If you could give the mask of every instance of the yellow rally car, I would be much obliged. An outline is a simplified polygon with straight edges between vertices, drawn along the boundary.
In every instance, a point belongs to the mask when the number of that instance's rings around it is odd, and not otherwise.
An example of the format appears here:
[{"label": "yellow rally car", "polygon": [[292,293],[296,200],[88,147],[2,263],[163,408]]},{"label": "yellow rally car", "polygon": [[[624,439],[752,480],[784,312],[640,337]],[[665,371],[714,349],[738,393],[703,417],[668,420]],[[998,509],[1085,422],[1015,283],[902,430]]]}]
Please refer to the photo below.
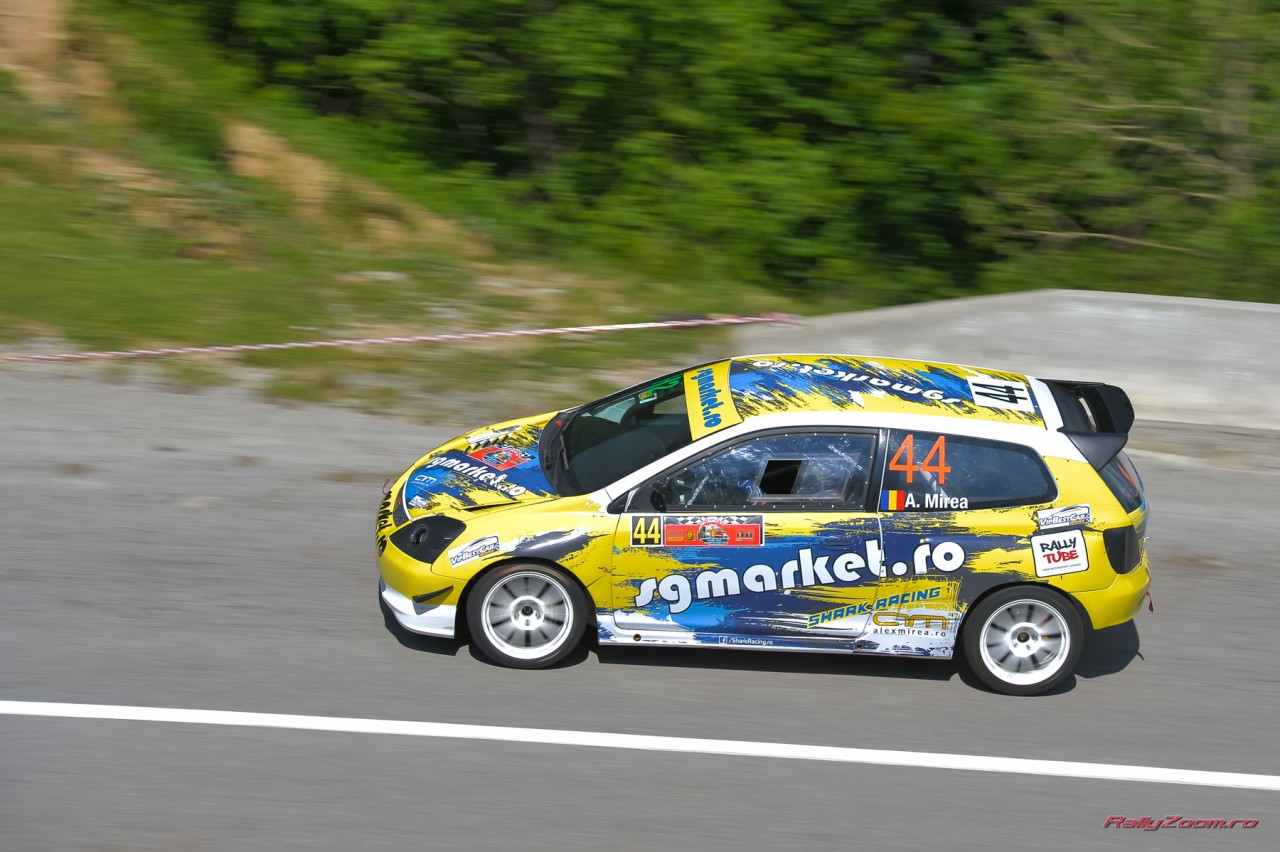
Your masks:
[{"label": "yellow rally car", "polygon": [[949,364],[849,356],[776,355],[718,361],[656,379],[572,410],[486,427],[436,448],[413,465],[388,491],[378,516],[376,539],[382,600],[404,629],[449,638],[465,626],[477,648],[497,663],[524,668],[546,667],[566,657],[593,626],[601,644],[697,646],[952,657],[958,647],[982,681],[1000,692],[1031,695],[1050,689],[1072,674],[1088,630],[1130,621],[1149,587],[1144,541],[1147,506],[1141,480],[1122,450],[1134,416],[1125,392],[1105,384],[1041,380],[1017,374]]}]

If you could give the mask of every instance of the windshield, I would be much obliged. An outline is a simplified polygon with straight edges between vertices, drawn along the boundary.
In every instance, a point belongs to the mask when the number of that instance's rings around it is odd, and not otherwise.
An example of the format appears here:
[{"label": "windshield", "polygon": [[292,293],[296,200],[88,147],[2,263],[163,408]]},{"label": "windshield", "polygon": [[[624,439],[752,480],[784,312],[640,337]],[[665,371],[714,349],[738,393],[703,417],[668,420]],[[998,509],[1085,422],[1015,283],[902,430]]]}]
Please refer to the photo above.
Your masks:
[{"label": "windshield", "polygon": [[563,430],[555,435],[553,453],[544,463],[559,474],[553,480],[561,494],[580,494],[597,490],[692,442],[682,371],[630,388],[585,406],[565,416]]}]

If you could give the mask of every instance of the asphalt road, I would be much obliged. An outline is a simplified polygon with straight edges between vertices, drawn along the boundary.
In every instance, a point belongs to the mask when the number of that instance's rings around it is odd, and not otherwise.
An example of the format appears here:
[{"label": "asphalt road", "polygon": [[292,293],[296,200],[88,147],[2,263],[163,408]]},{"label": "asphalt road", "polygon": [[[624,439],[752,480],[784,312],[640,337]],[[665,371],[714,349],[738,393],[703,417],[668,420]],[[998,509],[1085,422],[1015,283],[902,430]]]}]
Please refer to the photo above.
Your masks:
[{"label": "asphalt road", "polygon": [[[1280,774],[1277,509],[1280,503],[1280,435],[1140,422],[1133,451],[1150,493],[1155,613],[1104,633],[1087,650],[1077,677],[1054,695],[1019,700],[986,692],[956,663],[719,651],[582,650],[569,666],[537,673],[500,669],[476,658],[467,644],[411,637],[392,631],[377,608],[371,532],[382,483],[447,433],[329,409],[275,407],[226,389],[182,396],[146,386],[74,380],[33,367],[0,372],[0,700],[92,703],[432,721],[895,749]],[[691,849],[963,849],[1280,848],[1280,794],[1205,787],[443,739],[0,716],[0,848],[6,850]],[[1260,819],[1257,829],[1137,831],[1102,827],[1109,815]]]}]

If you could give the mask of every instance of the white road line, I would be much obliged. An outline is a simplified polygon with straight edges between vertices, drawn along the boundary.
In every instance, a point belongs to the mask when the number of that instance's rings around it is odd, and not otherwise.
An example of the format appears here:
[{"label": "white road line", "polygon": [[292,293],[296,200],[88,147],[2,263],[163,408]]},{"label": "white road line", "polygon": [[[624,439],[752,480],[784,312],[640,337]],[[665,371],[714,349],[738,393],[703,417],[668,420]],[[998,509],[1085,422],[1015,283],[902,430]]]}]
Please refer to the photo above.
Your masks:
[{"label": "white road line", "polygon": [[371,719],[150,707],[11,701],[0,701],[0,715],[180,723],[409,736],[626,749],[728,756],[829,761],[847,763],[1024,774],[1057,777],[1174,784],[1280,791],[1280,776],[1125,765],[809,745],[525,728]]}]

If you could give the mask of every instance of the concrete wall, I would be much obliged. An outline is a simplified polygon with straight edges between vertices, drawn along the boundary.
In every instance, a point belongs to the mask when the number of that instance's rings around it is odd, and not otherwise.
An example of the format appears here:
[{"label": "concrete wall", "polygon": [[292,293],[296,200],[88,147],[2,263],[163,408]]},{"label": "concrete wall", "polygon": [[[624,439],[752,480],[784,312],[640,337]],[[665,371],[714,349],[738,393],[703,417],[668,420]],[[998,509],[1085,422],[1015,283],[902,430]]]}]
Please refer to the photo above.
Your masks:
[{"label": "concrete wall", "polygon": [[734,329],[733,354],[822,352],[907,357],[972,364],[1048,378],[1103,381],[1126,389],[1141,419],[1280,429],[1280,355],[1280,305],[1081,291],[1044,290],[1035,292],[969,298],[802,319],[790,326],[747,326]]}]

